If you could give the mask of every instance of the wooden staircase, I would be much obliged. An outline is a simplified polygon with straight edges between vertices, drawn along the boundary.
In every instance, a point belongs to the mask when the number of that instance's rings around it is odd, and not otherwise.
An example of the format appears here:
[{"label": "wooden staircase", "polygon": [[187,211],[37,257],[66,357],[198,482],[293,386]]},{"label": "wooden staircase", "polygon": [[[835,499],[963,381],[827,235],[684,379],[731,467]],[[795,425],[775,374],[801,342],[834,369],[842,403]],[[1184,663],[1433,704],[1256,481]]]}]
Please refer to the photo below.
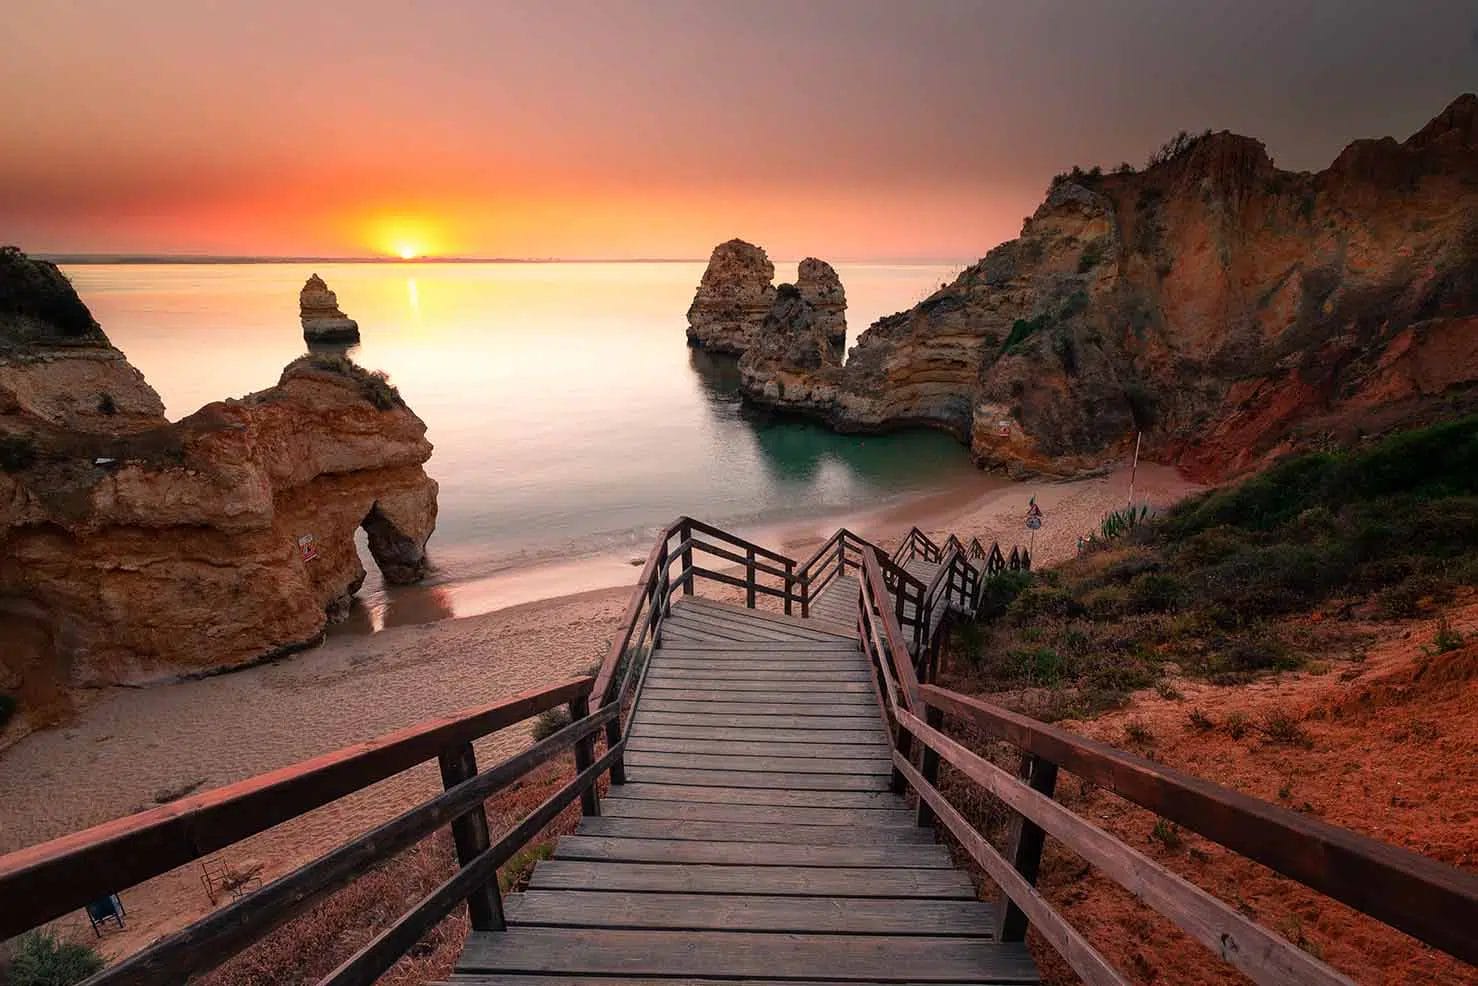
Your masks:
[{"label": "wooden staircase", "polygon": [[527,891],[505,900],[506,930],[472,933],[451,983],[509,983],[531,975],[547,986],[595,980],[788,980],[884,982],[902,971],[921,982],[1036,983],[1036,966],[1022,943],[1002,944],[995,939],[995,913],[900,796],[890,791],[891,749],[869,665],[843,621],[816,611],[809,620],[686,597],[674,604],[648,662],[627,741],[625,785],[611,787],[597,816],[583,818],[575,835],[559,839],[552,859],[536,865]]}]

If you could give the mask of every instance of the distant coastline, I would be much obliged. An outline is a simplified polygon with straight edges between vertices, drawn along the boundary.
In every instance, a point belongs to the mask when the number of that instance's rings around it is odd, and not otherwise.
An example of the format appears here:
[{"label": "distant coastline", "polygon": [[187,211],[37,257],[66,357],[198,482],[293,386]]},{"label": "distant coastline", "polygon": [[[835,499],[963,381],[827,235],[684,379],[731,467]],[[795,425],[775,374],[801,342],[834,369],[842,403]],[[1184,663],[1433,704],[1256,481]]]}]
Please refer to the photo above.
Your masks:
[{"label": "distant coastline", "polygon": [[[257,256],[118,254],[81,254],[28,252],[33,258],[63,265],[162,265],[203,264],[222,265],[272,264],[382,264],[397,265],[458,264],[611,264],[615,263],[648,264],[707,263],[707,257],[677,258],[599,258],[529,257],[525,258],[460,256],[404,258],[394,257]],[[946,258],[872,258],[856,260],[841,259],[837,263],[913,265],[967,265],[974,260],[950,257]]]}]

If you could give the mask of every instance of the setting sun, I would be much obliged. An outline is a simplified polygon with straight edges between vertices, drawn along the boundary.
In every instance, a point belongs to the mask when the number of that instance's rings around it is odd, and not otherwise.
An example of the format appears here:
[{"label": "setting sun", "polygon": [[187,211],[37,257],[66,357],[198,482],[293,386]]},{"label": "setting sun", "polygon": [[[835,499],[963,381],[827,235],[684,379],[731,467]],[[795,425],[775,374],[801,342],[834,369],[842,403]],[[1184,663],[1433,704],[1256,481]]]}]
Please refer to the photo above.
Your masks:
[{"label": "setting sun", "polygon": [[411,260],[415,259],[420,255],[420,251],[415,247],[411,245],[402,245],[397,248],[398,256],[404,260]]}]

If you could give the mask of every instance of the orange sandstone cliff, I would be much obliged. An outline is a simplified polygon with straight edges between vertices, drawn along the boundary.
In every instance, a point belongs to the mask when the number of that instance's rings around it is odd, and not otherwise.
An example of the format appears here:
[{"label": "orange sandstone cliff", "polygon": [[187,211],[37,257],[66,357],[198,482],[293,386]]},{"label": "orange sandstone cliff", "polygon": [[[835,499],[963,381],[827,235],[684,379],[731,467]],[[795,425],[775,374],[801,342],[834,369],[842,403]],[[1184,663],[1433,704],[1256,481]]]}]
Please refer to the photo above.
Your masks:
[{"label": "orange sandstone cliff", "polygon": [[1209,481],[1243,473],[1290,449],[1313,447],[1478,406],[1478,98],[1468,93],[1407,140],[1358,140],[1318,174],[1278,170],[1259,141],[1222,131],[1170,142],[1146,169],[1061,174],[1018,238],[1003,244],[911,310],[881,319],[862,334],[844,362],[784,358],[789,350],[809,355],[813,347],[772,341],[767,358],[744,373],[743,390],[752,403],[819,416],[841,430],[877,430],[915,423],[947,430],[968,444],[977,463],[1015,473],[1077,473],[1118,458],[1143,430],[1145,454]]},{"label": "orange sandstone cliff", "polygon": [[387,582],[414,582],[426,572],[425,545],[435,525],[437,486],[422,469],[432,450],[423,424],[385,380],[340,357],[303,357],[288,366],[275,386],[238,400],[218,401],[175,423],[167,422],[159,396],[108,340],[59,270],[8,248],[0,253],[0,641],[0,691],[20,694],[21,708],[37,712],[64,703],[68,686],[146,681],[229,668],[282,653],[319,639],[326,623],[343,615],[365,575],[353,539],[361,526]]}]

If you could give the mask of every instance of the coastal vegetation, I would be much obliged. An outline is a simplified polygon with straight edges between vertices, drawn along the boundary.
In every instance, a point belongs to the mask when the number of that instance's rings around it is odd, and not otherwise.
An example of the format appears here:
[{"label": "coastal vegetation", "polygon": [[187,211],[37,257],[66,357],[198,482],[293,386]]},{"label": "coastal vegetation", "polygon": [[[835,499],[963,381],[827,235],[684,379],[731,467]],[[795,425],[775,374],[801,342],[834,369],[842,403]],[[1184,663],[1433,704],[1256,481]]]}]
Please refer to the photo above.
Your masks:
[{"label": "coastal vegetation", "polygon": [[0,966],[1,979],[10,986],[74,986],[102,969],[105,963],[96,950],[84,944],[64,941],[50,931],[36,930],[21,936],[15,946],[7,968]]},{"label": "coastal vegetation", "polygon": [[[1171,672],[1226,685],[1249,681],[1258,674],[1303,667],[1341,639],[1340,626],[1355,619],[1400,619],[1438,611],[1461,586],[1478,585],[1478,563],[1470,552],[1478,537],[1478,415],[1402,433],[1362,449],[1295,456],[1242,483],[1195,497],[1157,517],[1135,508],[1110,515],[1081,557],[1059,567],[1031,573],[1010,573],[989,582],[979,621],[957,627],[953,643],[955,686],[977,691],[1020,692],[1028,711],[1051,718],[1080,717],[1125,704],[1130,692],[1155,685]],[[1449,631],[1434,646],[1455,646]],[[1314,622],[1290,619],[1314,612]],[[1286,732],[1270,725],[1269,736]]]}]

